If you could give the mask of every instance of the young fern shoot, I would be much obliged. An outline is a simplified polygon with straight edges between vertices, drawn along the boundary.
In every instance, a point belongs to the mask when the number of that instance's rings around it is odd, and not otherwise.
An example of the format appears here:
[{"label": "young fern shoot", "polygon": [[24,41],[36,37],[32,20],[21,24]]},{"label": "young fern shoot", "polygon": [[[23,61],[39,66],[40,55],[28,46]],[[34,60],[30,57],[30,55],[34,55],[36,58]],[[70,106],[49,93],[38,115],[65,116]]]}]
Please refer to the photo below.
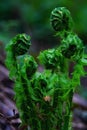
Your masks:
[{"label": "young fern shoot", "polygon": [[[10,77],[14,79],[15,83],[14,87],[16,104],[19,111],[20,117],[22,121],[22,125],[25,125],[30,126],[30,130],[71,130],[72,126],[70,125],[71,121],[70,119],[71,115],[72,100],[73,94],[76,88],[76,87],[80,85],[80,77],[85,75],[84,65],[87,65],[87,61],[86,56],[84,53],[84,47],[82,42],[78,36],[73,31],[73,21],[70,13],[68,9],[64,7],[59,7],[54,9],[51,13],[50,21],[53,28],[56,32],[56,36],[60,37],[61,39],[61,43],[58,47],[40,52],[39,56],[37,58],[39,61],[44,67],[44,68],[43,72],[39,72],[37,69],[39,64],[35,61],[34,57],[27,53],[29,48],[31,44],[30,40],[30,36],[29,36],[25,34],[19,34],[14,38],[11,41],[7,46],[7,50],[6,48],[7,53],[6,64],[8,68],[10,71]],[[71,62],[75,63],[74,64],[74,69],[70,78],[69,71],[69,67]]]}]

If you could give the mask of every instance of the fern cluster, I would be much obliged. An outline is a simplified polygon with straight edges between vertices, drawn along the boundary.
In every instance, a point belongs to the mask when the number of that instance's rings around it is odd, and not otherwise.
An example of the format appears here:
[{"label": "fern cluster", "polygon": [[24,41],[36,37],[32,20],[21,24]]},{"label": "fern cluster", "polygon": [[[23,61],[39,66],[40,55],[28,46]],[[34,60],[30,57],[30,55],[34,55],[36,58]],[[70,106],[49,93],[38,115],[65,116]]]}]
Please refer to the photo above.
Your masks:
[{"label": "fern cluster", "polygon": [[[82,42],[78,36],[73,32],[72,25],[73,23],[72,18],[69,11],[64,7],[58,7],[53,10],[51,14],[51,24],[54,29],[57,33],[57,36],[61,38],[61,43],[58,47],[40,52],[39,56],[37,58],[39,61],[44,67],[44,68],[43,72],[39,72],[38,69],[38,64],[35,60],[33,56],[31,56],[28,52],[28,50],[31,44],[30,40],[30,36],[29,36],[25,34],[19,34],[14,38],[11,41],[8,45],[6,51],[7,49],[7,55],[6,64],[8,68],[10,71],[10,77],[15,80],[15,85],[14,87],[16,104],[18,108],[22,122],[23,125],[29,125],[31,129],[32,130],[70,130],[71,128],[69,125],[70,116],[71,112],[72,101],[72,97],[76,87],[80,85],[80,77],[85,75],[84,66],[85,65],[87,65],[86,55],[84,53],[84,47]],[[69,74],[69,67],[71,62],[75,63],[74,64],[74,69],[70,78]]]}]

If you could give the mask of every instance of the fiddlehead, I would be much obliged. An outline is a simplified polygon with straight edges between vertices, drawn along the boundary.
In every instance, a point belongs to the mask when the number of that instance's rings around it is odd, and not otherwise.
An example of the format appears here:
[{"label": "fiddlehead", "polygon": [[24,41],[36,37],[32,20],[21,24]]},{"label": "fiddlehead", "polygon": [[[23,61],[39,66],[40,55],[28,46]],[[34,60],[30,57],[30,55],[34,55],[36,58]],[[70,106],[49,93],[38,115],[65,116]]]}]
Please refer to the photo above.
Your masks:
[{"label": "fiddlehead", "polygon": [[51,24],[54,30],[60,33],[60,36],[62,32],[67,31],[67,32],[71,31],[73,26],[72,27],[73,23],[72,18],[70,13],[68,9],[64,7],[57,7],[59,8],[55,8],[51,13],[51,17],[50,18]]},{"label": "fiddlehead", "polygon": [[38,58],[40,62],[40,63],[44,65],[46,69],[54,69],[56,66],[55,62],[56,63],[55,50],[56,49],[51,49],[47,50],[43,51],[45,52],[41,52],[39,56],[38,57]]},{"label": "fiddlehead", "polygon": [[22,76],[26,79],[30,79],[34,74],[36,71],[38,66],[36,61],[35,60],[33,56],[27,54],[25,55],[24,55],[17,57],[17,62],[19,71],[21,75]]},{"label": "fiddlehead", "polygon": [[6,64],[7,68],[10,70],[10,78],[12,78],[16,75],[17,71],[17,65],[16,60],[17,56],[19,56],[27,53],[27,51],[28,51],[31,44],[30,40],[30,36],[29,36],[25,34],[19,34],[15,36],[6,47],[7,56],[6,59]]},{"label": "fiddlehead", "polygon": [[12,39],[12,43],[10,44],[12,48],[12,50],[15,55],[15,56],[19,56],[24,54],[27,53],[31,44],[30,40],[30,36],[29,36],[25,34],[18,34],[17,36]]},{"label": "fiddlehead", "polygon": [[64,58],[63,57],[61,53],[61,50],[53,49],[50,49],[46,50],[42,52],[40,52],[40,55],[38,57],[39,60],[42,65],[45,65],[43,66],[47,69],[51,69],[54,73],[54,71],[64,71],[63,67],[65,64]]},{"label": "fiddlehead", "polygon": [[61,48],[61,52],[64,57],[70,59],[74,61],[77,61],[81,59],[83,55],[83,44],[79,37],[75,34],[71,34],[71,33],[64,39],[63,39],[61,43],[62,43]]}]

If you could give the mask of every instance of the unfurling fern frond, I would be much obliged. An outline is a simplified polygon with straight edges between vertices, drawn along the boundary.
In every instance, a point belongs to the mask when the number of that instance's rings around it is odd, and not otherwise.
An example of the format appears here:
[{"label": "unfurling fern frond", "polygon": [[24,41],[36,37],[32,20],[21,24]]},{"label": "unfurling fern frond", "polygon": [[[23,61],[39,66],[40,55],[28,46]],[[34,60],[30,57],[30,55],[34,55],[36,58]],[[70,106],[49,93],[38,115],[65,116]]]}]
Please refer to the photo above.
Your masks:
[{"label": "unfurling fern frond", "polygon": [[15,56],[23,55],[23,54],[27,53],[31,44],[30,40],[30,36],[29,36],[25,34],[18,34],[17,36],[13,38],[11,44],[10,45],[12,46],[12,50],[15,54]]},{"label": "unfurling fern frond", "polygon": [[51,13],[51,19],[50,17],[51,24],[54,30],[58,32],[67,31],[71,31],[73,26],[72,27],[73,23],[72,18],[70,12],[67,8],[63,7],[57,7],[59,8],[55,8]]},{"label": "unfurling fern frond", "polygon": [[17,56],[19,56],[27,53],[31,44],[30,40],[30,36],[29,36],[26,34],[19,34],[15,36],[6,47],[7,56],[6,59],[6,63],[7,67],[10,71],[10,78],[16,77],[15,76],[17,72],[17,65],[16,60]]},{"label": "unfurling fern frond", "polygon": [[[7,46],[7,55],[6,64],[8,68],[10,71],[10,75],[15,81],[15,88],[14,86],[16,104],[19,111],[20,116],[23,125],[29,125],[31,130],[70,130],[72,126],[69,126],[71,121],[70,119],[72,103],[72,99],[75,88],[80,85],[80,77],[85,75],[84,65],[87,65],[87,57],[84,53],[84,48],[82,42],[78,36],[74,33],[72,29],[73,21],[70,13],[68,9],[64,7],[58,7],[53,10],[51,14],[51,24],[53,28],[61,38],[61,42],[60,46],[56,47],[57,48],[49,49],[44,51],[39,54],[38,58],[40,62],[44,67],[43,72],[38,72],[38,68],[37,70],[38,65],[34,58],[34,57],[27,53],[29,48],[31,44],[30,40],[30,36],[29,36],[25,34],[19,34],[11,40],[11,41]],[[69,74],[69,68],[72,61],[74,64],[73,71],[70,76]]]}]

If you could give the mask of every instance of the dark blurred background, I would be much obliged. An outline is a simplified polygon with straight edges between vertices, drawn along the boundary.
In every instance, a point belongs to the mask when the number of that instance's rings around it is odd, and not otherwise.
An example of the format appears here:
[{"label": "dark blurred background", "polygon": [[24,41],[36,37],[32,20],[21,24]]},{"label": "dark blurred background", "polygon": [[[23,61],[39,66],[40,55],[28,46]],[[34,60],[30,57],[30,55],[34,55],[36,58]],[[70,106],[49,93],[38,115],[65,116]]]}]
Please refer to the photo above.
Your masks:
[{"label": "dark blurred background", "polygon": [[[67,7],[70,11],[74,21],[74,30],[79,36],[82,40],[86,48],[85,50],[87,53],[87,45],[86,40],[87,42],[87,0],[35,0],[0,0],[0,114],[0,130],[13,130],[17,129],[18,124],[20,124],[20,120],[19,119],[15,121],[11,122],[7,121],[5,117],[2,116],[13,116],[13,109],[17,110],[15,106],[14,98],[13,85],[13,81],[11,81],[8,77],[8,71],[6,68],[5,63],[5,59],[6,55],[5,48],[6,44],[8,44],[11,39],[12,38],[17,34],[22,33],[26,33],[30,35],[31,37],[32,45],[30,49],[30,53],[34,56],[36,57],[39,53],[40,51],[45,49],[52,48],[59,44],[59,39],[55,37],[55,33],[50,24],[50,14],[52,10],[56,7],[63,6]],[[87,114],[87,78],[82,76],[81,81],[81,85],[78,91],[75,95],[73,99],[74,105],[74,120],[73,127],[79,130],[87,130],[87,116],[84,117],[86,121],[82,121],[84,120],[80,115],[79,117],[79,113],[82,113],[82,116]]]}]

